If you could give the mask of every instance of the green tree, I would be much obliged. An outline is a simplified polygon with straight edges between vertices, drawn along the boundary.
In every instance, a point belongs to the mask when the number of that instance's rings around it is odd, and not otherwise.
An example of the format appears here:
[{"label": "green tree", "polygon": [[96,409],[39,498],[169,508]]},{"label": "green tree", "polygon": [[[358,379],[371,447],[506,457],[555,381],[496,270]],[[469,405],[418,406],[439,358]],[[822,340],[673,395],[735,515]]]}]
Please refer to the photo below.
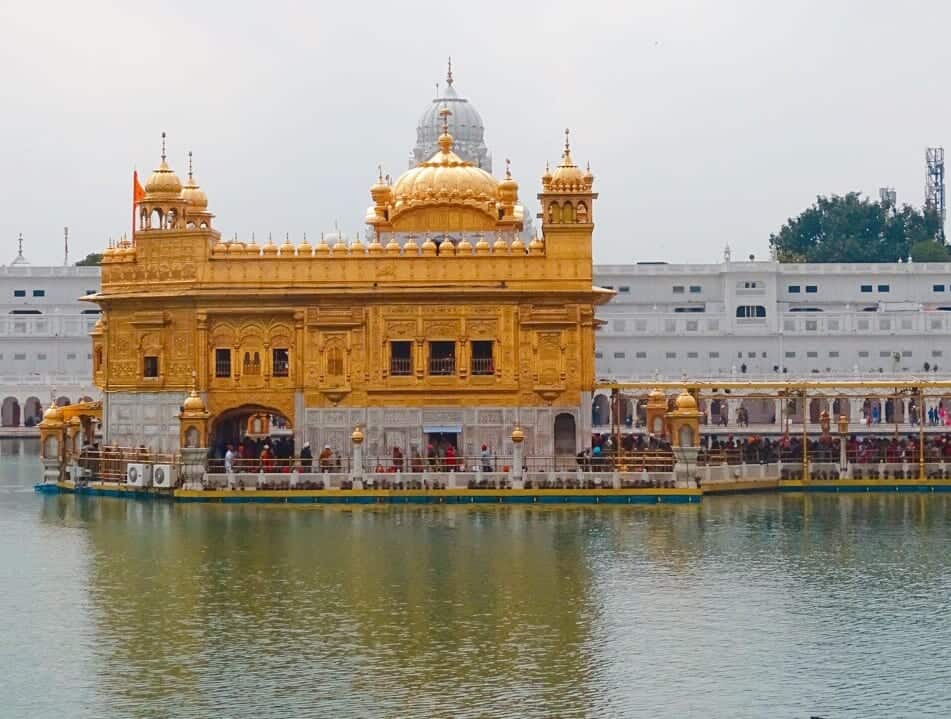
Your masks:
[{"label": "green tree", "polygon": [[947,247],[940,239],[940,221],[936,214],[929,210],[919,211],[908,205],[896,208],[886,203],[874,202],[854,192],[843,196],[817,197],[816,202],[797,217],[789,219],[778,232],[770,236],[769,242],[779,262],[894,262],[912,255],[912,246],[921,243],[929,243],[920,247],[921,251],[934,253],[935,249],[943,251],[947,257]]},{"label": "green tree", "polygon": [[102,253],[90,253],[83,259],[75,263],[76,266],[100,266],[102,258]]},{"label": "green tree", "polygon": [[921,240],[911,245],[910,254],[914,262],[945,262],[949,260],[949,251],[948,246],[932,240]]}]

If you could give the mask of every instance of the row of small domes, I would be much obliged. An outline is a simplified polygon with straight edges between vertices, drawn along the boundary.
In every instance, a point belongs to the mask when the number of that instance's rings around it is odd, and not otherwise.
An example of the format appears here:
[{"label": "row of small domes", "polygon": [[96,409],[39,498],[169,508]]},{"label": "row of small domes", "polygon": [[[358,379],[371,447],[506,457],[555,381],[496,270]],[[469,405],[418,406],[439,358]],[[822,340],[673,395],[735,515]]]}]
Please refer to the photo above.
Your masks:
[{"label": "row of small domes", "polygon": [[[325,255],[331,253],[359,253],[365,250],[372,255],[384,252],[391,254],[421,252],[425,254],[435,254],[439,246],[429,235],[420,246],[411,237],[401,246],[394,237],[385,246],[375,237],[368,245],[364,245],[358,238],[348,246],[340,236],[332,246],[326,243],[323,238],[315,247],[310,245],[305,238],[303,242],[296,246],[287,239],[279,247],[269,240],[268,244],[260,246],[253,242],[247,244],[237,241],[226,243],[222,241],[214,246],[215,252],[236,255],[248,254],[255,256],[293,256]],[[511,243],[499,236],[492,245],[482,236],[474,245],[465,237],[453,245],[453,252],[448,254],[463,254],[467,252],[486,253],[491,249],[496,252],[523,251],[527,248],[525,244],[517,235]],[[527,246],[528,251],[541,251],[545,243],[536,236]]]}]

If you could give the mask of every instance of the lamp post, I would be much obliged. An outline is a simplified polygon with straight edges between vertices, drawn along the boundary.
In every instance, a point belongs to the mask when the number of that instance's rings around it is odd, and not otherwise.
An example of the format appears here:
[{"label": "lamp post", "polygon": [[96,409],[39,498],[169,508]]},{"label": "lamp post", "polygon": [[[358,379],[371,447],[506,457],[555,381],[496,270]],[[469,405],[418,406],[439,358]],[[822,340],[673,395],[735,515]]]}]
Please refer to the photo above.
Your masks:
[{"label": "lamp post", "polygon": [[840,414],[837,422],[840,441],[840,479],[843,473],[847,474],[848,466],[847,462],[846,439],[848,431],[849,420],[847,415]]}]

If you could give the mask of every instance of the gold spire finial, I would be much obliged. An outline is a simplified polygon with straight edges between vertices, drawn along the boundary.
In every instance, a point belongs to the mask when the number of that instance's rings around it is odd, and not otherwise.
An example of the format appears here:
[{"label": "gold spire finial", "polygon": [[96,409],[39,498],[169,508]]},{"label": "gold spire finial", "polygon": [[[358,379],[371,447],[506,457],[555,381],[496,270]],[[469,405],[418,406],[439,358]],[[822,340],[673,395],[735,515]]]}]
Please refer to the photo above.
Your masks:
[{"label": "gold spire finial", "polygon": [[565,136],[565,152],[566,154],[570,153],[569,137],[570,131],[567,127],[564,132]]},{"label": "gold spire finial", "polygon": [[511,179],[511,175],[510,168],[511,162],[509,158],[505,158],[506,172],[506,179]]},{"label": "gold spire finial", "polygon": [[384,180],[382,170],[382,164],[378,164],[378,179],[380,184],[383,184]]},{"label": "gold spire finial", "polygon": [[452,147],[453,139],[449,133],[448,124],[448,118],[452,113],[446,105],[444,104],[438,114],[442,119],[442,133],[438,139],[438,143],[441,149],[444,153],[448,153]]},{"label": "gold spire finial", "polygon": [[193,162],[192,151],[189,150],[187,154],[188,160],[188,177],[190,184],[193,184]]},{"label": "gold spire finial", "polygon": [[448,61],[447,79],[447,83],[449,86],[453,86],[452,65],[451,60],[451,56],[449,56]]},{"label": "gold spire finial", "polygon": [[163,131],[161,134],[162,145],[161,154],[161,160],[164,165],[166,162],[166,133]]}]

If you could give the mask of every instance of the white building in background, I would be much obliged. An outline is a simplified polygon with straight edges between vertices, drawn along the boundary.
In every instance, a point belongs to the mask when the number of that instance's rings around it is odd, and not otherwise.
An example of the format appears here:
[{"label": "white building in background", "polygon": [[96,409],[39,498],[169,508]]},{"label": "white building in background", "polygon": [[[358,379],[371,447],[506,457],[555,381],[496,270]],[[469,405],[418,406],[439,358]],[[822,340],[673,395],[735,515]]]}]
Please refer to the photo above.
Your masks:
[{"label": "white building in background", "polygon": [[825,264],[783,264],[771,261],[731,261],[727,252],[721,264],[680,264],[650,263],[594,267],[595,284],[618,292],[611,302],[598,308],[598,316],[604,323],[596,338],[596,365],[599,378],[624,379],[682,378],[710,379],[874,378],[951,375],[951,263]]},{"label": "white building in background", "polygon": [[88,334],[99,317],[99,310],[78,300],[81,296],[99,291],[100,267],[53,266],[49,267],[32,266],[24,257],[21,240],[17,256],[9,266],[0,267],[0,388],[2,427],[7,428],[33,426],[42,416],[42,411],[54,399],[61,404],[77,401],[84,397],[98,398],[99,393],[92,382],[91,343]]}]

